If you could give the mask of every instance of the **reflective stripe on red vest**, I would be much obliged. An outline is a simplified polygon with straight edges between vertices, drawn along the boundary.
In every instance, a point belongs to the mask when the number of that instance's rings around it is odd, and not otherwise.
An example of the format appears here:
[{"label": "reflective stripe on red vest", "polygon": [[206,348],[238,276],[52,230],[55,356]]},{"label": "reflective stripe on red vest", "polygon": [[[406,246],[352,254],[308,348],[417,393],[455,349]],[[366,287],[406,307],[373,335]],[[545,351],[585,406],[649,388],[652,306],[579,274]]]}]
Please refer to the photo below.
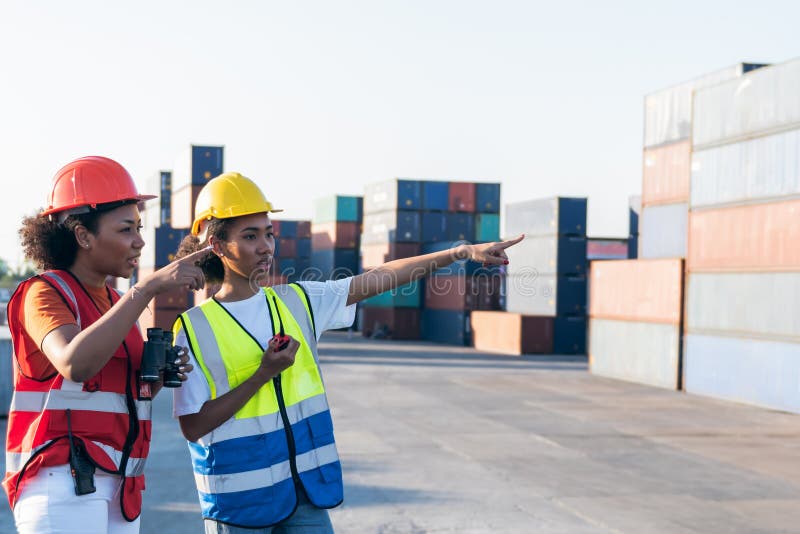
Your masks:
[{"label": "reflective stripe on red vest", "polygon": [[[136,378],[141,365],[143,342],[138,326],[134,325],[112,357],[99,373],[84,383],[73,382],[57,374],[49,377],[33,377],[26,374],[26,358],[38,351],[19,321],[27,290],[36,277],[50,284],[64,298],[81,328],[88,327],[102,316],[94,303],[78,281],[70,273],[63,271],[50,271],[21,283],[8,304],[8,320],[15,354],[14,377],[14,392],[9,412],[6,446],[6,471],[3,484],[13,508],[24,485],[41,467],[67,464],[69,454],[68,421],[74,439],[81,440],[95,464],[106,472],[122,474],[126,476],[120,501],[123,515],[130,522],[141,514],[141,492],[144,488],[144,467],[149,448],[151,425],[151,400],[137,400],[139,390]],[[108,292],[113,303],[119,301],[119,295],[109,287]]]}]

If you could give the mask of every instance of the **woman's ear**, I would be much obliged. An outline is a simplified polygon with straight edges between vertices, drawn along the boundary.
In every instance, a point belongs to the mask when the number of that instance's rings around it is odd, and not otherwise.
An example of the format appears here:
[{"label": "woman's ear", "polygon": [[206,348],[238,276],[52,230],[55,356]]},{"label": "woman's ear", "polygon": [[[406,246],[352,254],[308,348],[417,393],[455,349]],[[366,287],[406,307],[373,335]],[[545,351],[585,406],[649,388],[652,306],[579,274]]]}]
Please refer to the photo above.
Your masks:
[{"label": "woman's ear", "polygon": [[212,250],[216,255],[220,257],[224,257],[224,251],[222,242],[218,240],[213,236],[210,236],[208,240],[209,244],[212,248]]},{"label": "woman's ear", "polygon": [[73,233],[79,248],[89,249],[90,243],[91,234],[85,226],[79,224],[74,227]]}]

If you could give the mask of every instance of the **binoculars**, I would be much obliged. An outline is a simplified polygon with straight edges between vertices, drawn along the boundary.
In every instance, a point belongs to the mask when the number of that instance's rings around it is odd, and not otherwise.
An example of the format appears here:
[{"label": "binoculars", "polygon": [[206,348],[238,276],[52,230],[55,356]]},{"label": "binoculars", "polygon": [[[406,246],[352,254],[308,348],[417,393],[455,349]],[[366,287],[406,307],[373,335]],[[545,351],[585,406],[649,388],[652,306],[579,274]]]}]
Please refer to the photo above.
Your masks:
[{"label": "binoculars", "polygon": [[159,328],[147,328],[147,339],[144,344],[144,348],[141,367],[141,380],[145,382],[158,382],[161,378],[159,373],[163,370],[163,386],[173,388],[181,386],[181,381],[178,375],[179,368],[175,361],[179,356],[180,348],[173,345],[173,333]]}]

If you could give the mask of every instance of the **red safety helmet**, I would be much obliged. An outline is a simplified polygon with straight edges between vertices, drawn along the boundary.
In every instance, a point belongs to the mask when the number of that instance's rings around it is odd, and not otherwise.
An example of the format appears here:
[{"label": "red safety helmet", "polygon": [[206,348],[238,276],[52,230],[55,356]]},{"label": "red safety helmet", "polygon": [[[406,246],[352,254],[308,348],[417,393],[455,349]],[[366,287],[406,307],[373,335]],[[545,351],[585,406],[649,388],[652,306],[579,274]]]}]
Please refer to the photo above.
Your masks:
[{"label": "red safety helmet", "polygon": [[83,207],[96,208],[97,205],[126,200],[135,200],[142,201],[156,198],[156,195],[140,195],[131,176],[123,166],[109,158],[97,156],[90,156],[77,159],[67,164],[57,172],[52,181],[52,188],[48,196],[47,206],[41,214],[43,216]]}]

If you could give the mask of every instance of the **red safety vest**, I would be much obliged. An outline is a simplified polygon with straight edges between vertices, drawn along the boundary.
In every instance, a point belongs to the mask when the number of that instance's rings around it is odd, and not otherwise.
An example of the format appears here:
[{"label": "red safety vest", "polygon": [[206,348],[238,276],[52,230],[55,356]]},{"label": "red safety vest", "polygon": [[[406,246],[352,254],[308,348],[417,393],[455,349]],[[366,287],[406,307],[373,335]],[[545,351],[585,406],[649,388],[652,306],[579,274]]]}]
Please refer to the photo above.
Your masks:
[{"label": "red safety vest", "polygon": [[[55,372],[49,377],[34,377],[26,357],[40,350],[23,329],[19,319],[27,289],[34,278],[42,279],[56,289],[70,308],[80,328],[86,328],[100,318],[101,314],[78,280],[67,271],[49,271],[21,283],[8,303],[8,318],[15,356],[14,375],[14,392],[8,418],[6,449],[6,471],[3,483],[13,509],[22,488],[42,467],[67,464],[69,456],[68,422],[74,439],[81,441],[99,470],[125,475],[120,501],[123,517],[132,522],[141,514],[141,492],[145,486],[143,471],[149,448],[151,428],[151,401],[140,397],[138,377],[143,349],[143,339],[138,326],[134,325],[112,357],[97,375],[83,383],[71,382]],[[116,291],[107,287],[112,303],[120,299]]]}]

